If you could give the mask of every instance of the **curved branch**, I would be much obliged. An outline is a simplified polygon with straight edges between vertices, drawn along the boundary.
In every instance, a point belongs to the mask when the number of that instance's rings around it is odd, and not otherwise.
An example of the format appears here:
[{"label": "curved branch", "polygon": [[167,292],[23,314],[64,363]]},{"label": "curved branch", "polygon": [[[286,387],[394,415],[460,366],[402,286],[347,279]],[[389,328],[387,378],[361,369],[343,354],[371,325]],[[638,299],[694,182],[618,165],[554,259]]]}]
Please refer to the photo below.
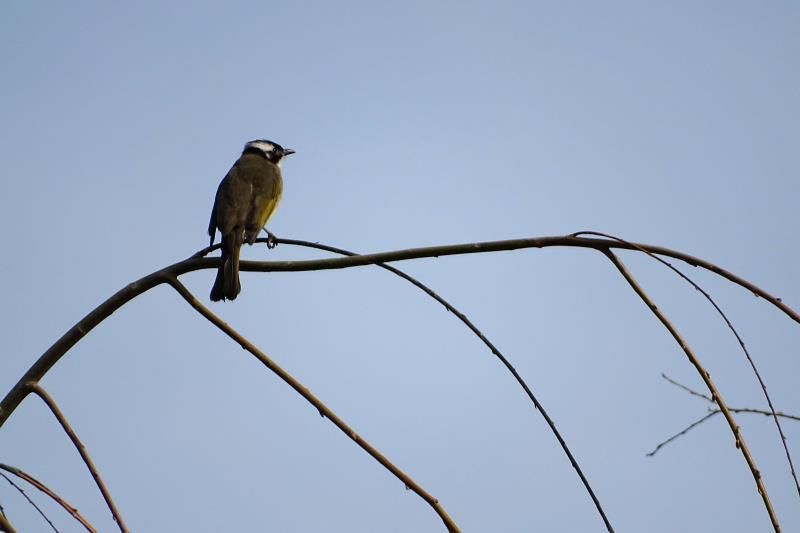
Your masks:
[{"label": "curved branch", "polygon": [[96,533],[95,529],[78,511],[75,507],[71,505],[41,482],[29,474],[20,469],[13,466],[0,463],[0,469],[8,472],[27,482],[31,485],[51,498],[63,508],[76,520],[83,525],[85,529],[91,533]]},{"label": "curved branch", "polygon": [[[219,247],[215,245],[201,250],[189,258],[152,273],[124,287],[97,307],[71,328],[46,351],[39,358],[6,395],[0,403],[0,428],[28,393],[26,383],[39,381],[65,353],[90,331],[124,304],[143,293],[165,282],[167,278],[205,269],[218,269],[221,259],[201,257]],[[518,239],[418,248],[340,258],[305,261],[241,261],[239,270],[265,272],[281,271],[290,272],[347,268],[372,264],[430,257],[515,250],[525,248],[570,247],[588,248],[602,251],[610,248],[637,249],[613,240],[583,238],[568,235],[564,236]],[[782,301],[751,283],[705,260],[663,247],[634,243],[638,247],[656,254],[675,258],[713,272],[767,300],[800,324],[800,316]],[[257,242],[266,243],[267,239],[258,239]]]},{"label": "curved branch", "polygon": [[258,348],[198,301],[190,291],[174,277],[167,281],[188,304],[239,345],[250,353],[315,407],[323,417],[327,418],[344,433],[402,482],[404,486],[417,494],[431,506],[440,517],[450,533],[455,533],[461,532],[459,528],[439,503],[437,499],[428,493],[409,476],[392,463],[372,445],[360,436],[309,390]]},{"label": "curved branch", "polygon": [[[58,533],[58,530],[53,523],[45,514],[39,506],[26,494],[24,490],[15,483],[7,476],[0,471],[0,477],[2,477],[13,487],[22,494],[22,495],[28,502],[48,524],[54,532]],[[0,527],[3,527],[3,524],[0,520]]]},{"label": "curved branch", "polygon": [[40,397],[46,404],[58,421],[79,453],[95,482],[112,514],[114,519],[122,533],[130,533],[122,518],[110,494],[85,447],[69,424],[65,417],[56,403],[50,395],[37,383],[30,383],[29,386],[30,391]]},{"label": "curved branch", "polygon": [[699,291],[714,308],[721,317],[738,342],[758,382],[766,400],[779,436],[795,487],[800,497],[800,483],[795,470],[794,463],[787,442],[786,436],[764,381],[752,357],[743,340],[724,311],[719,306],[708,292],[669,262],[641,248],[618,237],[608,234],[590,231],[574,234],[594,235],[612,239],[629,245],[646,254],[667,267],[692,286],[695,290]]},{"label": "curved branch", "polygon": [[[552,419],[521,376],[510,362],[500,351],[475,325],[467,316],[430,288],[415,278],[400,270],[384,263],[376,263],[375,265],[396,275],[412,284],[427,294],[456,316],[459,320],[479,338],[500,361],[512,375],[544,419],[576,472],[589,495],[609,532],[613,533],[614,530],[590,484]],[[327,245],[294,239],[286,239],[276,238],[275,243],[280,244],[286,244],[311,248],[335,253],[347,256],[354,256],[359,255],[353,252]]]},{"label": "curved branch", "polygon": [[760,473],[741,433],[741,429],[736,423],[733,416],[711,378],[709,373],[702,365],[692,350],[669,320],[658,308],[633,277],[619,258],[609,250],[602,251],[611,261],[634,291],[660,321],[672,336],[684,352],[703,380],[716,403],[727,421],[735,439],[736,447],[739,448],[750,470],[776,533],[780,533],[780,525],[769,498],[766,488],[763,483]]}]

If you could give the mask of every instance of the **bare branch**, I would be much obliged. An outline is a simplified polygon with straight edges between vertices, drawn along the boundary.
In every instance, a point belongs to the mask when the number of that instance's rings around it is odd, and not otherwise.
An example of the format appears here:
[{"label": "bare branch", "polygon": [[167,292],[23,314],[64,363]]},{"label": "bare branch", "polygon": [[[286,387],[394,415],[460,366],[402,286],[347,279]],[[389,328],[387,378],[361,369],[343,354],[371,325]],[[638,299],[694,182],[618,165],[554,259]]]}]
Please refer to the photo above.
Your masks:
[{"label": "bare branch", "polygon": [[[718,408],[709,409],[709,413],[666,440],[658,444],[655,449],[645,455],[652,457],[664,446],[684,435],[713,416],[721,412]],[[770,417],[775,416],[795,421],[800,421],[800,417],[783,413],[779,411],[775,412],[761,409],[747,408],[733,408],[729,407],[729,411],[733,413],[758,414]],[[683,390],[692,396],[699,397],[714,405],[715,403],[712,398],[700,393],[662,373],[661,377],[671,384]]]},{"label": "bare branch", "polygon": [[702,423],[721,412],[718,408],[711,411],[682,430],[657,445],[652,451],[647,453],[646,456],[651,457],[655,455],[661,448],[680,437],[684,435]]},{"label": "bare branch", "polygon": [[[512,375],[524,391],[535,407],[542,415],[580,479],[610,533],[614,530],[589,482],[553,421],[527,384],[507,358],[500,351],[478,328],[467,316],[430,288],[415,278],[400,270],[384,263],[376,263],[375,265],[396,275],[412,284],[430,296],[458,318],[469,329],[478,337],[501,362]],[[327,245],[300,240],[275,238],[276,244],[286,244],[312,248],[331,252],[347,256],[354,256],[359,255],[353,252]]]},{"label": "bare branch", "polygon": [[791,455],[787,444],[787,440],[765,383],[756,365],[743,340],[727,316],[708,292],[669,262],[638,246],[615,236],[597,232],[579,232],[576,236],[582,234],[595,235],[615,240],[626,244],[646,254],[667,267],[687,282],[704,296],[722,318],[738,342],[761,388],[779,435],[790,470],[798,495],[800,497],[800,486]]},{"label": "bare branch", "polygon": [[[52,530],[58,533],[58,530],[49,518],[45,514],[39,506],[26,494],[24,490],[15,483],[7,476],[0,471],[0,477],[2,477],[18,491],[22,494],[22,495],[29,503],[44,519],[48,523]],[[0,528],[3,524],[0,520]]]},{"label": "bare branch", "polygon": [[27,482],[51,498],[63,508],[80,523],[91,533],[96,533],[95,528],[79,513],[77,509],[41,482],[29,474],[18,468],[13,466],[0,463],[0,469],[4,470]]},{"label": "bare branch", "polygon": [[416,493],[431,506],[440,517],[450,533],[456,533],[460,531],[456,524],[440,504],[438,500],[428,493],[409,476],[392,463],[372,445],[361,437],[308,389],[270,358],[262,351],[207,308],[182,284],[176,278],[172,278],[167,281],[184,299],[193,308],[243,348],[252,354],[263,364],[313,405],[322,416],[328,419],[345,434],[400,480],[406,487]]},{"label": "bare branch", "polygon": [[6,516],[4,512],[0,512],[0,532],[7,533],[16,533],[15,528],[11,525]]},{"label": "bare branch", "polygon": [[691,395],[697,397],[701,398],[709,402],[714,403],[712,398],[702,393],[696,391],[672,379],[664,373],[661,373],[662,378],[670,383],[675,386],[682,389]]},{"label": "bare branch", "polygon": [[602,252],[609,258],[631,287],[670,333],[682,349],[705,383],[709,391],[725,417],[734,436],[737,448],[741,451],[750,470],[776,533],[780,533],[780,525],[769,498],[766,488],[763,483],[760,473],[741,433],[741,429],[736,423],[724,400],[712,380],[709,373],[702,365],[692,350],[676,329],[644,291],[619,258],[607,249]]},{"label": "bare branch", "polygon": [[122,518],[111,496],[85,447],[69,424],[65,417],[56,403],[50,395],[37,383],[29,383],[28,385],[31,392],[39,396],[46,404],[58,421],[68,436],[79,453],[95,482],[112,514],[114,519],[122,533],[130,533]]},{"label": "bare branch", "polygon": [[[218,269],[221,258],[208,258],[202,257],[219,246],[215,245],[201,250],[189,258],[164,268],[127,285],[98,306],[71,328],[49,348],[43,353],[0,402],[0,425],[1,427],[28,393],[27,383],[38,382],[69,349],[102,321],[127,302],[164,282],[169,278],[204,269]],[[345,268],[419,258],[513,250],[526,248],[573,247],[606,250],[611,248],[636,249],[624,243],[612,240],[563,236],[505,240],[419,248],[348,257],[307,261],[241,261],[239,270],[264,272],[281,271],[304,271]],[[765,299],[781,310],[794,321],[800,323],[800,315],[776,297],[753,284],[711,263],[696,257],[663,247],[634,243],[637,247],[659,255],[672,257],[713,272]],[[267,238],[256,241],[266,243]]]}]

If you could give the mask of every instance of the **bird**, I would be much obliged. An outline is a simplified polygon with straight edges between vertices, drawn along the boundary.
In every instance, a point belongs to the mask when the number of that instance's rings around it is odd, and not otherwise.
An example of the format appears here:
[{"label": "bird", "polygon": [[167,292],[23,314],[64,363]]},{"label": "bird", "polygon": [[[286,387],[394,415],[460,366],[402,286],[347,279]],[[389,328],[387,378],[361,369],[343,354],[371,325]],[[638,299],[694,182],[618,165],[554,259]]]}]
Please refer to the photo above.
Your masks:
[{"label": "bird", "polygon": [[[246,143],[240,156],[219,184],[211,214],[208,230],[212,247],[217,229],[221,232],[221,262],[210,295],[211,301],[234,300],[240,292],[239,269],[239,257],[241,246],[245,242],[252,246],[260,232],[274,213],[281,199],[283,187],[281,164],[283,158],[296,152],[269,140],[257,139]],[[268,232],[272,240],[273,235]]]}]

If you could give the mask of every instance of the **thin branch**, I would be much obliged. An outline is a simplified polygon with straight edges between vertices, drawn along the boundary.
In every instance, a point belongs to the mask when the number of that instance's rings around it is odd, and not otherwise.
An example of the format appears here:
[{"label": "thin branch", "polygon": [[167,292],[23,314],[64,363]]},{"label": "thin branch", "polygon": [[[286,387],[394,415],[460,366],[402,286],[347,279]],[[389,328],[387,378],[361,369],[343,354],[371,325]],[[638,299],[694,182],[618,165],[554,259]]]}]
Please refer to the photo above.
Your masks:
[{"label": "thin branch", "polygon": [[328,419],[357,444],[394,475],[409,489],[415,492],[432,507],[442,520],[449,532],[455,533],[461,532],[459,528],[441,505],[437,499],[428,493],[409,476],[392,463],[373,446],[359,435],[320,400],[298,381],[270,358],[262,351],[207,308],[181,283],[174,277],[166,280],[180,295],[193,308],[243,348],[252,354],[263,364],[314,406],[322,416]]},{"label": "thin branch", "polygon": [[[53,523],[45,514],[39,506],[26,494],[24,490],[15,483],[7,476],[0,471],[0,477],[2,477],[17,490],[21,493],[24,497],[44,519],[56,533],[58,533],[58,530]],[[0,521],[0,525],[2,524]]]},{"label": "thin branch", "polygon": [[[507,358],[500,351],[475,325],[467,316],[430,288],[415,278],[400,270],[384,263],[375,263],[375,265],[396,275],[412,284],[430,296],[458,318],[469,329],[478,337],[501,362],[512,375],[524,391],[535,407],[541,414],[576,472],[610,533],[614,530],[589,482],[553,421],[527,384]],[[335,253],[347,256],[356,256],[356,253],[332,246],[300,240],[276,238],[275,243],[280,244],[286,244],[311,248]]]},{"label": "thin branch", "polygon": [[660,449],[678,438],[684,435],[702,423],[721,412],[719,409],[711,411],[682,430],[657,445],[652,451],[647,453],[646,456],[651,457],[655,455]]},{"label": "thin branch", "polygon": [[[204,269],[217,269],[222,259],[201,257],[219,247],[215,245],[201,250],[189,258],[147,275],[125,286],[98,306],[71,328],[42,354],[6,395],[0,403],[0,427],[28,394],[27,383],[38,382],[70,348],[115,311],[137,296],[163,283],[169,278]],[[571,247],[605,250],[611,248],[636,249],[618,241],[568,236],[561,236],[482,242],[410,249],[349,257],[306,261],[242,261],[239,268],[243,271],[271,272],[276,271],[305,271],[347,268],[364,265],[430,257],[514,250],[526,248]],[[667,248],[636,243],[636,246],[655,254],[676,258],[694,266],[709,270],[765,299],[782,311],[793,320],[800,323],[800,315],[776,297],[753,284],[705,260]],[[257,242],[267,242],[266,238]]]},{"label": "thin branch", "polygon": [[16,529],[12,526],[4,512],[0,513],[0,532],[7,533],[16,533]]},{"label": "thin branch", "polygon": [[646,254],[667,267],[687,282],[704,296],[722,318],[738,342],[760,386],[777,429],[784,452],[798,495],[800,497],[800,484],[795,469],[792,457],[789,450],[786,437],[769,394],[765,383],[749,351],[740,335],[724,312],[708,292],[669,262],[634,244],[612,235],[588,231],[575,234],[594,235],[612,239],[626,244]]},{"label": "thin branch", "polygon": [[41,482],[26,472],[16,467],[0,463],[0,469],[4,470],[27,482],[51,498],[63,508],[76,520],[80,523],[91,533],[96,533],[95,528],[79,513],[77,509]]},{"label": "thin branch", "polygon": [[125,524],[108,490],[85,447],[69,424],[65,417],[56,403],[50,395],[37,383],[29,383],[28,386],[31,392],[40,397],[48,407],[56,418],[68,436],[79,453],[95,482],[113,516],[114,520],[122,533],[129,533],[129,530]]},{"label": "thin branch", "polygon": [[[719,408],[710,408],[709,413],[702,418],[691,424],[676,434],[657,445],[655,449],[645,455],[652,457],[664,446],[684,435],[713,416],[721,412]],[[781,412],[774,412],[762,409],[746,408],[733,408],[729,407],[730,412],[735,413],[758,414],[770,417],[776,416],[790,420],[796,421],[800,421],[800,416],[791,415]],[[677,381],[662,373],[662,378],[671,384],[683,390],[693,396],[701,398],[714,405],[716,405],[712,398],[693,389]]]},{"label": "thin branch", "polygon": [[736,445],[741,451],[750,470],[776,533],[780,533],[780,525],[771,503],[760,473],[741,433],[741,429],[736,423],[724,400],[712,380],[709,373],[702,365],[692,350],[665,315],[661,312],[655,304],[644,291],[619,258],[607,249],[602,252],[609,258],[635,292],[662,323],[682,349],[705,383],[709,391],[725,417],[734,436]]},{"label": "thin branch", "polygon": [[680,383],[672,379],[664,373],[661,373],[661,377],[673,385],[677,387],[682,389],[691,395],[697,397],[701,398],[709,402],[714,403],[712,398],[702,393],[696,391],[683,384]]}]

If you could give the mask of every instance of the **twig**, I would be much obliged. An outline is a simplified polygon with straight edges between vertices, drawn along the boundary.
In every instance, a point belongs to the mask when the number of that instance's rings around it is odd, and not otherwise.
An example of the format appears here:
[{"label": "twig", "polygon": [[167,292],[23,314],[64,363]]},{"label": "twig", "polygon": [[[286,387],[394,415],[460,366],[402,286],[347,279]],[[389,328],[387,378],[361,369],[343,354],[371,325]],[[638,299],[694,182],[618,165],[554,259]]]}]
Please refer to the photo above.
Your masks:
[{"label": "twig", "polygon": [[95,528],[79,513],[77,509],[41,482],[26,472],[16,467],[0,463],[0,469],[4,470],[27,482],[51,498],[63,508],[80,523],[91,533],[96,533]]},{"label": "twig", "polygon": [[[47,517],[40,507],[26,494],[24,490],[15,483],[7,476],[0,471],[0,477],[2,477],[17,490],[18,490],[23,496],[35,509],[44,519],[56,533],[58,533],[58,529],[54,525],[51,520]],[[2,525],[1,521],[0,525]]]},{"label": "twig", "polygon": [[697,397],[701,398],[709,402],[714,403],[712,398],[702,393],[696,391],[683,384],[680,383],[672,379],[664,373],[661,373],[661,377],[668,382],[677,387],[682,389],[691,395]]},{"label": "twig", "polygon": [[[163,283],[165,279],[204,269],[217,269],[222,259],[201,257],[219,246],[215,245],[201,250],[189,258],[147,275],[125,286],[98,306],[71,328],[49,348],[38,359],[11,389],[0,403],[0,428],[28,393],[27,383],[38,382],[69,349],[112,313],[137,296]],[[560,236],[483,242],[410,249],[349,257],[306,261],[282,261],[268,262],[242,261],[239,268],[243,271],[303,271],[345,268],[419,258],[513,250],[526,248],[573,247],[603,250],[611,248],[636,249],[618,241],[568,236]],[[636,243],[636,246],[658,255],[672,257],[711,271],[765,299],[782,311],[793,320],[800,323],[800,315],[776,297],[753,284],[705,260],[667,248]],[[257,239],[263,243],[268,239]]]},{"label": "twig", "polygon": [[588,231],[575,234],[594,235],[612,239],[626,244],[646,254],[667,267],[687,282],[704,296],[722,318],[738,342],[760,386],[767,403],[774,422],[777,429],[787,462],[790,468],[790,472],[793,479],[798,496],[800,496],[800,484],[795,469],[793,460],[788,447],[787,440],[765,383],[749,351],[740,335],[724,312],[708,292],[669,262],[634,244],[612,235],[597,232]]},{"label": "twig", "polygon": [[122,518],[111,496],[85,447],[69,424],[65,417],[56,403],[53,399],[38,383],[33,382],[28,384],[29,389],[43,400],[56,418],[68,436],[79,453],[95,482],[112,514],[114,519],[122,533],[130,533]]},{"label": "twig", "polygon": [[[717,407],[709,410],[708,414],[702,418],[694,422],[676,434],[657,445],[655,449],[645,455],[650,457],[654,456],[662,447],[687,433],[713,416],[721,412]],[[750,408],[728,408],[733,413],[760,414],[769,417],[776,416],[795,421],[800,421],[800,416],[791,415],[781,412],[774,412],[766,410]],[[677,381],[662,373],[662,378],[671,384],[683,390],[693,396],[701,398],[714,405],[716,405],[712,398],[693,389]]]},{"label": "twig", "polygon": [[328,419],[344,433],[394,475],[409,489],[413,491],[429,504],[441,518],[450,533],[455,533],[461,532],[459,528],[441,505],[437,499],[428,493],[409,476],[392,463],[374,447],[359,435],[320,400],[315,396],[304,386],[257,347],[199,302],[185,286],[174,277],[166,280],[184,299],[188,304],[238,344],[253,355],[262,363],[314,406],[321,415]]},{"label": "twig", "polygon": [[640,286],[617,256],[607,248],[603,253],[609,258],[635,292],[662,323],[685,353],[692,364],[701,376],[713,398],[719,407],[727,421],[735,439],[736,445],[741,451],[750,470],[776,533],[780,533],[780,525],[771,503],[765,486],[762,481],[761,475],[751,455],[741,432],[725,402],[712,380],[709,373],[702,365],[690,347],[667,318],[658,308]]},{"label": "twig", "polygon": [[[512,375],[524,391],[535,407],[542,415],[580,479],[589,495],[609,532],[613,533],[614,530],[589,482],[553,421],[527,384],[507,358],[500,351],[475,325],[467,316],[430,288],[412,276],[392,266],[382,263],[375,263],[375,265],[392,273],[409,282],[430,296],[453,314],[477,336],[501,362]],[[286,244],[311,248],[327,251],[347,256],[357,256],[354,252],[331,246],[302,240],[276,238],[275,243],[280,244]]]},{"label": "twig", "polygon": [[680,437],[686,434],[694,428],[722,411],[716,409],[711,411],[682,430],[657,445],[652,451],[647,453],[646,456],[651,457],[655,455],[661,448]]}]

